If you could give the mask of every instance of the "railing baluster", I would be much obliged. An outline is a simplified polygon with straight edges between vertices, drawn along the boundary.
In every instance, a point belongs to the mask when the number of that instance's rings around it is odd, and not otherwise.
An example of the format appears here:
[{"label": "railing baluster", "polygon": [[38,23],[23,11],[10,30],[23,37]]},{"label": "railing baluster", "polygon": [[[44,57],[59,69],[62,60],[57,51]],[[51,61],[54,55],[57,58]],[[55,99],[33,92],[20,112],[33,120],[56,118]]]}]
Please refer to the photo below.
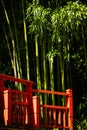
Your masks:
[{"label": "railing baluster", "polygon": [[46,120],[47,122],[46,118],[47,120],[46,114],[47,114],[46,110],[47,110],[45,106],[44,111],[44,123],[45,127],[47,123]]},{"label": "railing baluster", "polygon": [[17,107],[15,103],[16,101],[16,93],[14,93],[14,123],[16,123],[16,107]]},{"label": "railing baluster", "polygon": [[48,119],[50,120],[48,122],[50,126],[51,124],[52,115],[51,108],[47,109],[49,110],[48,114],[49,113]]},{"label": "railing baluster", "polygon": [[56,126],[56,109],[54,107],[54,126]]},{"label": "railing baluster", "polygon": [[58,115],[58,124],[61,125],[61,110],[59,108]]},{"label": "railing baluster", "polygon": [[66,110],[63,110],[63,125],[65,128],[66,124]]}]

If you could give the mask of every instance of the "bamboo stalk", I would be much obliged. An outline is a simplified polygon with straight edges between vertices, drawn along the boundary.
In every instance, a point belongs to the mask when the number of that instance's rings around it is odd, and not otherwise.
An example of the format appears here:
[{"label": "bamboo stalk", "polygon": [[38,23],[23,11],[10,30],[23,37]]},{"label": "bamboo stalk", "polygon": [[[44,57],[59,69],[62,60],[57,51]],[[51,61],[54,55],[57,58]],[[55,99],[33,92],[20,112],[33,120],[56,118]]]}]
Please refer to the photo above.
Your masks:
[{"label": "bamboo stalk", "polygon": [[24,0],[22,0],[22,8],[23,14],[23,18],[24,32],[24,38],[25,42],[26,56],[26,61],[27,75],[27,79],[30,80],[30,70],[29,67],[30,69],[29,62],[29,56],[28,52],[29,54],[28,45],[27,34],[27,30],[25,18],[24,4]]}]

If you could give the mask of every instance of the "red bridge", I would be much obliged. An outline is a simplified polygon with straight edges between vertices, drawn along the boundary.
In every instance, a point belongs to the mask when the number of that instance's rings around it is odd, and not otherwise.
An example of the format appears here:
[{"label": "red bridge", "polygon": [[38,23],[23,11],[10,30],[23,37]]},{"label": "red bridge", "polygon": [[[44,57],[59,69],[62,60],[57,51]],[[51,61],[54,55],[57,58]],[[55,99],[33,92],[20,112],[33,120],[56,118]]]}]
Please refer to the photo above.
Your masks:
[{"label": "red bridge", "polygon": [[[0,74],[0,123],[4,126],[20,126],[24,127],[26,126],[32,128],[38,128],[36,129],[43,128],[64,128],[68,130],[73,130],[73,104],[72,91],[71,89],[67,89],[66,92],[55,92],[47,90],[39,90],[33,89],[34,82],[22,79],[14,78],[14,77],[2,74]],[[33,92],[36,95],[41,95],[41,93],[43,93],[42,95],[50,95],[63,97],[65,100],[65,102],[63,106],[59,105],[42,104],[40,102],[40,97],[38,96],[33,96]],[[16,83],[20,83],[26,87],[25,91],[21,91],[13,89],[13,85],[14,86],[14,88]],[[6,81],[12,82],[15,83],[9,87],[11,88],[6,88]],[[12,89],[11,87],[12,86]]]}]

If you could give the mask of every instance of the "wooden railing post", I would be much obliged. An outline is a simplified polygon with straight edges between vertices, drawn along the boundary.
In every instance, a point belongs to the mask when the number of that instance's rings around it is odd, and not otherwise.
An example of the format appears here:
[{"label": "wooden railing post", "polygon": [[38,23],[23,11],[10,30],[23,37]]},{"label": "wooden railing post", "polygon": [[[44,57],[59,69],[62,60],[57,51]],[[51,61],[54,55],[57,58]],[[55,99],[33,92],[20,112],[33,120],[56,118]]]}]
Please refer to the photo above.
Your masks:
[{"label": "wooden railing post", "polygon": [[72,89],[67,89],[66,92],[68,95],[66,102],[67,107],[69,107],[68,121],[68,124],[70,128],[70,130],[73,130],[73,100]]},{"label": "wooden railing post", "polygon": [[38,128],[36,129],[40,128],[40,100],[39,96],[33,96],[32,99],[32,103],[33,107],[31,115],[32,128]]},{"label": "wooden railing post", "polygon": [[[29,93],[29,99],[31,99],[32,101],[32,91],[34,83],[31,81],[30,80],[28,84],[26,84],[26,92]],[[30,101],[31,100],[29,100],[29,101]]]},{"label": "wooden railing post", "polygon": [[10,126],[12,125],[12,94],[10,90],[6,90],[3,92],[4,100],[4,122],[7,127],[7,125]]},{"label": "wooden railing post", "polygon": [[30,114],[32,111],[32,91],[34,83],[31,81],[27,84],[26,89],[26,91],[29,95],[30,96],[26,99],[29,101],[27,101],[29,105],[28,105],[27,109],[26,120],[26,124],[31,125],[31,121],[30,117],[31,119]]},{"label": "wooden railing post", "polygon": [[4,81],[1,76],[0,74],[0,123],[3,124],[4,124],[4,98],[3,94],[4,88]]}]

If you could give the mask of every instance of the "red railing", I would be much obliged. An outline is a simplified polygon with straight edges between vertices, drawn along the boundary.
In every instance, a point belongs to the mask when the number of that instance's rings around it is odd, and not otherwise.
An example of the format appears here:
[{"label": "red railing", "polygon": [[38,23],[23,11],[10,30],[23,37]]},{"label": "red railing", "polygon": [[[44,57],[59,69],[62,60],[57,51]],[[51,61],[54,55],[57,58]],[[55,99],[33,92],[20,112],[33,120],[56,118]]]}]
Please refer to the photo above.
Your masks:
[{"label": "red railing", "polygon": [[[31,105],[32,97],[31,89],[32,89],[34,83],[32,81],[28,81],[23,79],[14,78],[14,77],[2,74],[0,74],[0,122],[2,122],[2,124],[10,126],[14,125],[14,126],[16,125],[21,126],[28,125],[30,124],[30,120],[29,113],[30,113],[29,108],[30,108],[29,106]],[[5,88],[5,81],[10,81],[24,84],[26,87],[26,88],[25,92],[24,92],[17,90],[13,90],[15,89],[15,83],[14,86],[11,87],[14,88],[14,89],[11,89]]]},{"label": "red railing", "polygon": [[[71,130],[73,130],[73,105],[72,90],[70,89],[66,90],[66,92],[56,92],[45,90],[39,90],[33,89],[33,84],[35,84],[31,81],[29,81],[22,79],[14,78],[14,77],[1,74],[0,75],[0,121],[5,123],[3,124],[6,125],[17,125],[24,126],[26,125],[31,127],[32,128],[63,128]],[[64,106],[56,105],[40,104],[40,97],[38,96],[32,96],[33,94],[31,93],[39,93],[59,96],[63,96],[65,99],[65,104]],[[18,82],[23,84],[26,85],[26,89],[25,92],[22,92],[18,90],[8,89],[6,89],[4,83],[6,79],[7,82],[7,80],[15,82]]]},{"label": "red railing", "polygon": [[[51,94],[60,96],[64,96],[66,98],[65,101],[65,106],[59,106],[44,104],[40,104],[40,100],[39,97],[35,96],[37,101],[34,101],[33,100],[33,104],[35,104],[35,102],[37,102],[37,112],[36,109],[34,113],[38,113],[37,116],[37,120],[39,120],[38,125],[37,123],[38,128],[40,127],[44,128],[42,127],[47,128],[63,128],[73,130],[73,110],[72,91],[71,89],[67,89],[66,92],[56,92],[45,90],[37,90],[33,89],[33,92],[48,94]],[[41,116],[41,113],[43,113],[43,116]]]},{"label": "red railing", "polygon": [[28,109],[29,111],[29,94],[25,92],[21,92],[14,90],[5,90],[4,93],[4,117],[5,117],[4,119],[5,125],[10,125],[11,127],[11,125],[15,126],[16,125],[20,125],[24,126],[29,124]]}]

